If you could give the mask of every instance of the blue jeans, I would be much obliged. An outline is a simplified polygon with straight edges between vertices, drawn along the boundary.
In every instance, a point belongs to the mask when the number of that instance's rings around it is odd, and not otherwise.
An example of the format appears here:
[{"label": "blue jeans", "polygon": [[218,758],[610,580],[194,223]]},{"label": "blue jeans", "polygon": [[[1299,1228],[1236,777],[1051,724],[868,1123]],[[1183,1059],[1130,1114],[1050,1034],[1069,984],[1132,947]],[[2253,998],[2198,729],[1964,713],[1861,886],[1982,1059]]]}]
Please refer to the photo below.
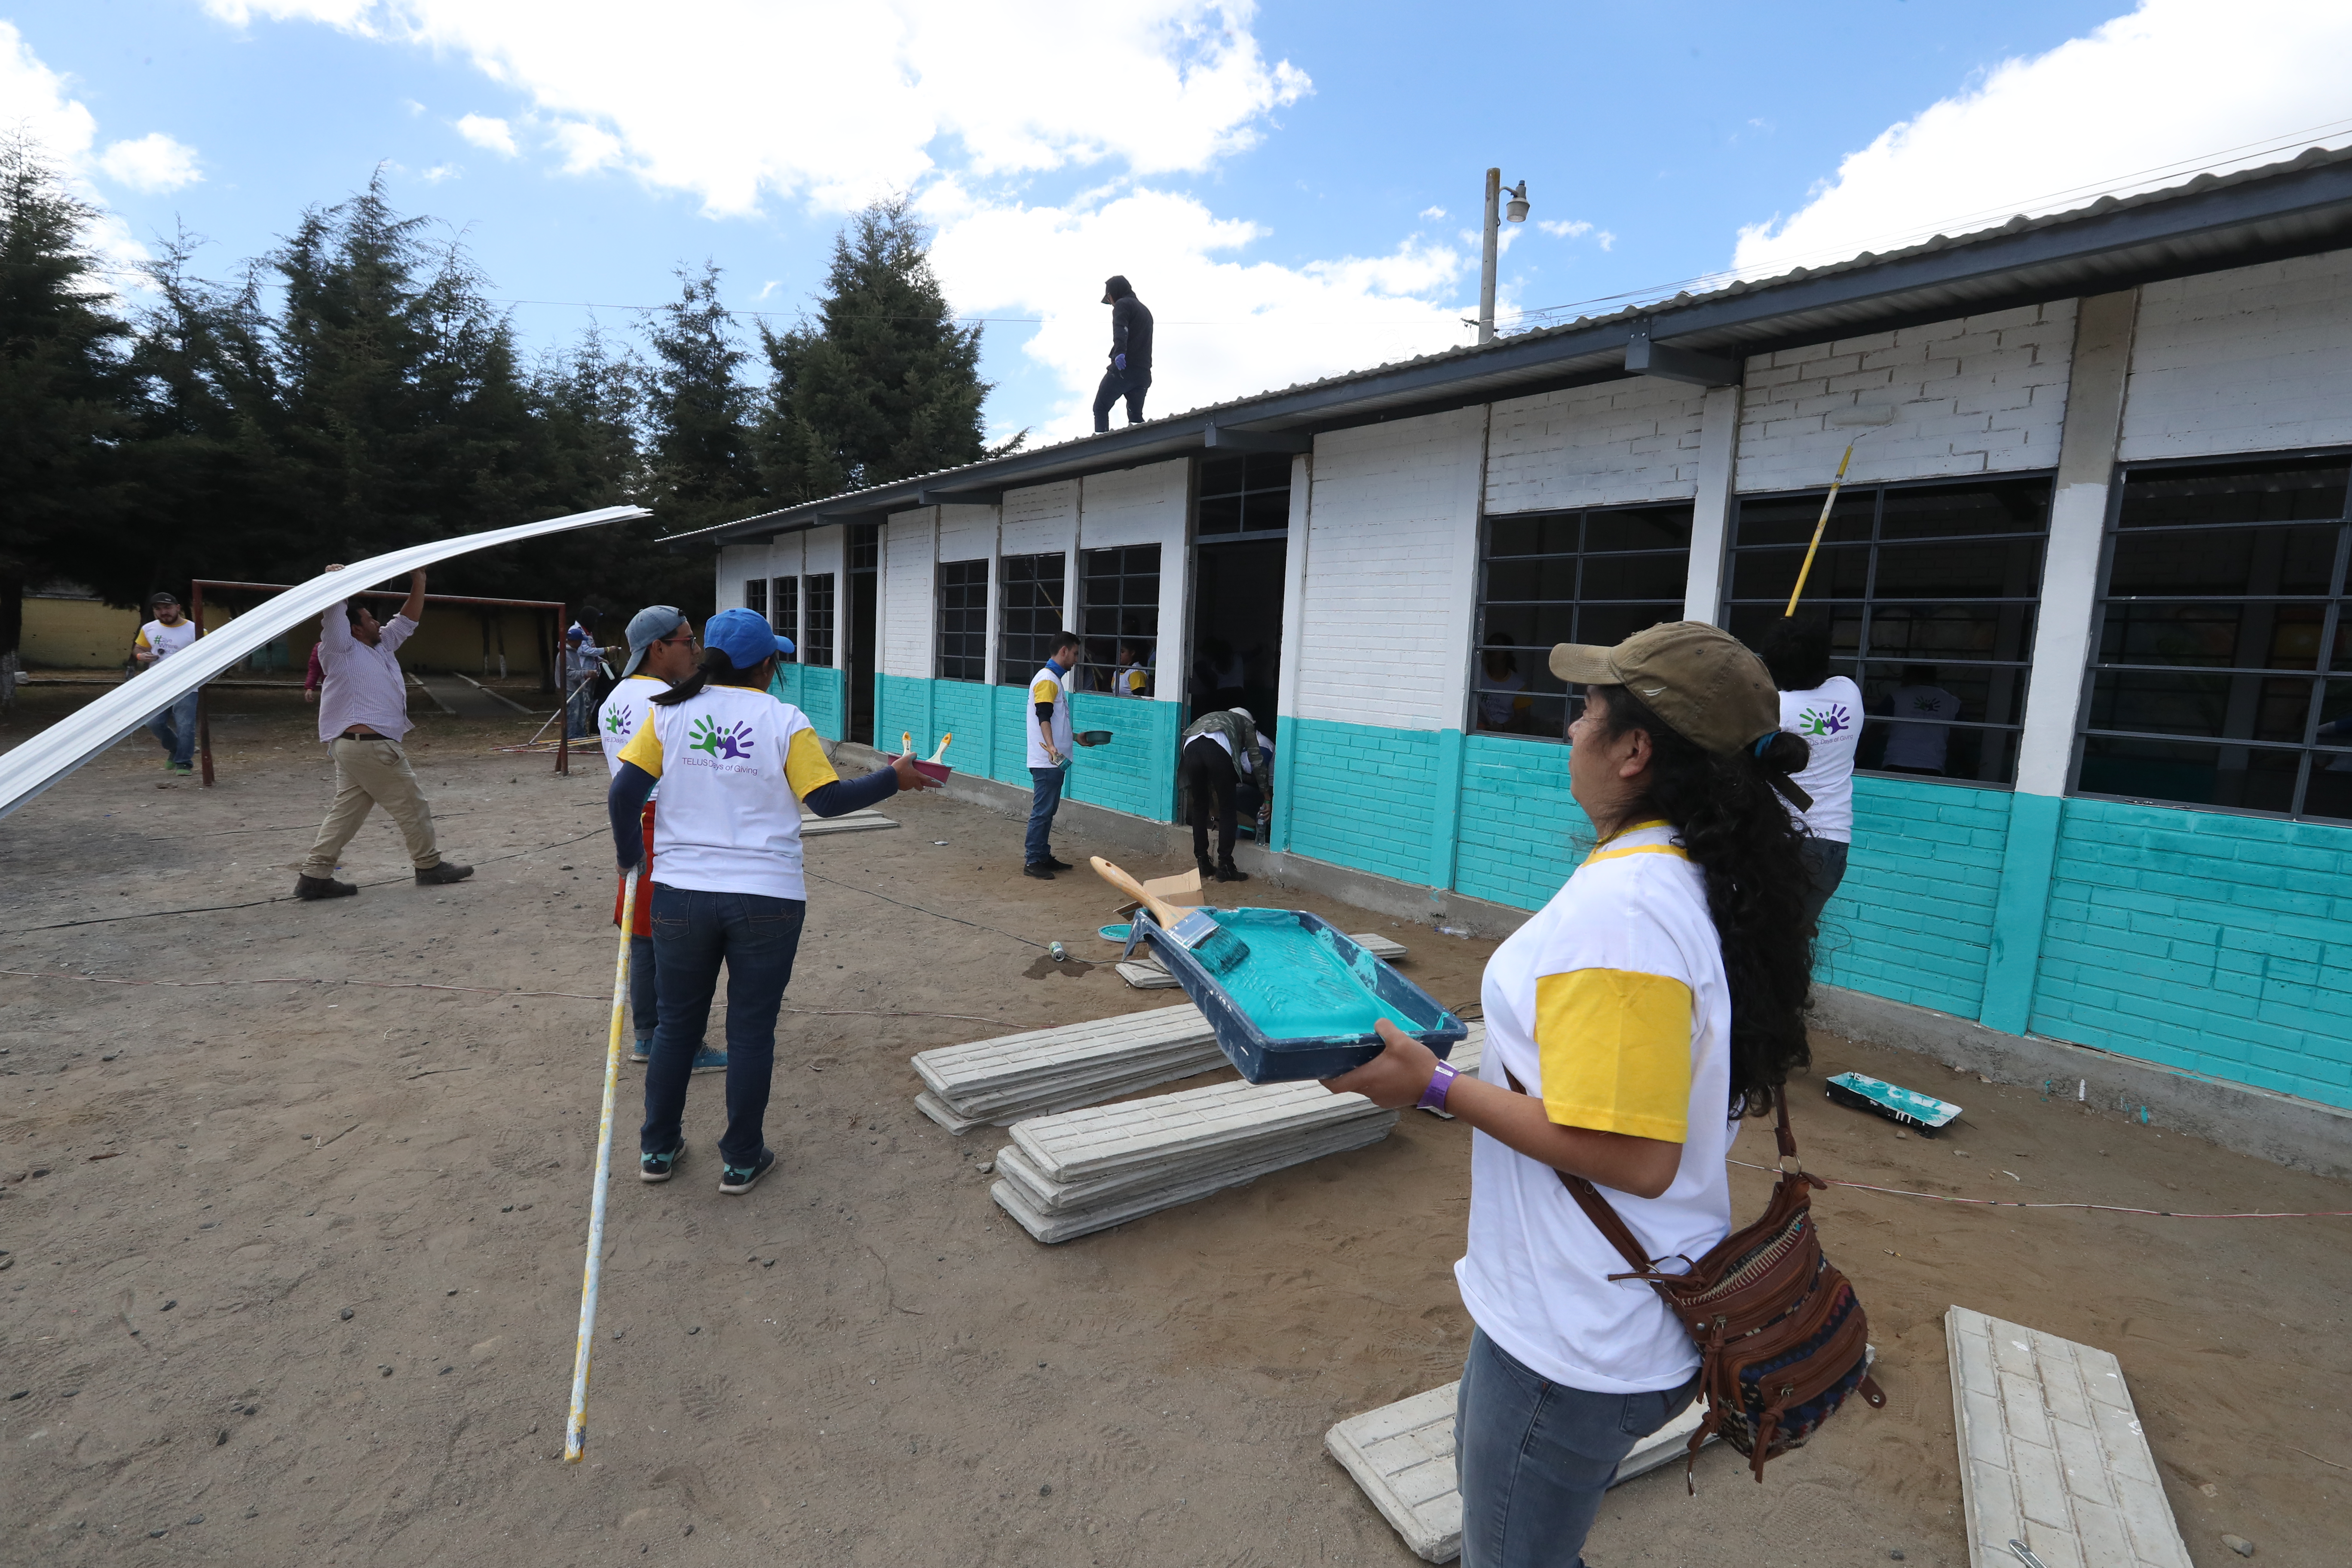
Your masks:
[{"label": "blue jeans", "polygon": [[640,1039],[652,1037],[656,1033],[657,1017],[656,963],[653,937],[633,935],[630,939],[630,1001],[635,1037]]},{"label": "blue jeans", "polygon": [[656,1154],[677,1146],[682,1139],[682,1117],[694,1057],[705,1036],[721,961],[727,965],[729,1010],[726,1025],[729,1062],[725,1082],[728,1124],[719,1147],[728,1165],[749,1168],[764,1147],[763,1121],[771,1093],[776,1021],[804,922],[805,901],[764,896],[676,889],[656,881],[651,917],[659,1017],[645,1083],[646,1115],[640,1132],[641,1152]]},{"label": "blue jeans", "polygon": [[159,710],[147,721],[146,727],[164,748],[172,763],[184,766],[190,765],[196,743],[198,693],[190,692]]},{"label": "blue jeans", "polygon": [[1678,1389],[1630,1394],[1600,1394],[1549,1382],[1516,1360],[1479,1331],[1474,1334],[1458,1395],[1455,1433],[1458,1487],[1462,1501],[1462,1568],[1583,1568],[1580,1549],[1617,1467],[1639,1439],[1662,1428],[1689,1405],[1696,1391],[1696,1376]]},{"label": "blue jeans", "polygon": [[1051,857],[1049,835],[1063,791],[1066,771],[1060,768],[1033,766],[1030,770],[1034,779],[1033,808],[1027,829],[1025,850],[1025,863],[1034,866],[1047,864]]}]

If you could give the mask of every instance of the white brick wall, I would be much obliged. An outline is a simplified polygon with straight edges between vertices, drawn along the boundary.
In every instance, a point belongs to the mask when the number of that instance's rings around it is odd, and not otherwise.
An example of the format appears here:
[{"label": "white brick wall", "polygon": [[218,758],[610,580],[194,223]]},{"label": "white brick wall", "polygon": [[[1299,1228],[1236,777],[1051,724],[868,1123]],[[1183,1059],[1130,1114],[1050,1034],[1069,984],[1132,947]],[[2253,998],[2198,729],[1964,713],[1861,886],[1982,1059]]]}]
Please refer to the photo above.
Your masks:
[{"label": "white brick wall", "polygon": [[[847,653],[846,628],[848,584],[845,573],[846,529],[838,525],[811,530],[804,534],[803,575],[833,574],[835,593],[835,664],[845,667]],[[806,590],[803,586],[803,608],[805,612]]]},{"label": "white brick wall", "polygon": [[769,570],[770,548],[766,540],[752,543],[723,546],[719,552],[715,581],[714,604],[718,609],[743,607],[745,582],[752,578],[765,578],[772,574]]},{"label": "white brick wall", "polygon": [[1067,480],[1006,492],[1003,505],[1002,552],[1006,554],[1031,554],[1075,549],[1077,531],[1079,488],[1077,480]]},{"label": "white brick wall", "polygon": [[929,678],[935,674],[932,627],[935,606],[934,569],[937,543],[937,507],[890,515],[882,531],[877,662],[880,672],[900,676]]},{"label": "white brick wall", "polygon": [[2143,286],[2120,446],[2124,460],[2352,443],[2352,250]]},{"label": "white brick wall", "polygon": [[1300,626],[1286,633],[1302,637],[1294,711],[1304,718],[1419,729],[1459,729],[1469,635],[1466,609],[1474,576],[1486,410],[1480,407],[1334,433],[1317,438]]},{"label": "white brick wall", "polygon": [[1742,493],[1827,486],[1846,445],[1860,431],[1829,425],[1831,414],[1843,408],[1895,409],[1895,423],[1874,430],[1855,448],[1849,483],[1924,479],[2053,467],[2063,422],[2075,311],[2073,300],[2059,301],[1754,356],[1748,360],[1738,450],[1737,487]]},{"label": "white brick wall", "polygon": [[943,562],[993,558],[997,536],[996,509],[991,505],[956,504],[939,508],[938,559]]},{"label": "white brick wall", "polygon": [[1079,521],[1080,546],[1089,549],[1160,542],[1164,550],[1181,549],[1186,534],[1190,463],[1181,458],[1129,469],[1088,476],[1084,480]]},{"label": "white brick wall", "polygon": [[1486,474],[1486,506],[1493,513],[1691,498],[1696,486],[1704,390],[1647,376],[1496,403],[1493,407]]}]

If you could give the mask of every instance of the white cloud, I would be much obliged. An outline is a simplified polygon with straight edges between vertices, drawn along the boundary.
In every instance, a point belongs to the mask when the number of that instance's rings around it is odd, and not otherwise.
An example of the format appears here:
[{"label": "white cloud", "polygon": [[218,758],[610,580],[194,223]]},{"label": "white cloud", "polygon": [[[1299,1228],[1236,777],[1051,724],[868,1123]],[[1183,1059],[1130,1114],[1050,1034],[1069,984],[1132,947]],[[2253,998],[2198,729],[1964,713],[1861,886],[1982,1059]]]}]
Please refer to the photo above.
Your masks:
[{"label": "white cloud", "polygon": [[463,177],[463,166],[444,162],[424,170],[419,177],[427,184],[436,184],[448,180]]},{"label": "white cloud", "polygon": [[2170,186],[2203,169],[2229,170],[2290,156],[2309,142],[2341,145],[2352,132],[2346,120],[2343,61],[2352,58],[2352,8],[2336,0],[2145,0],[2138,9],[2033,58],[2004,60],[1966,89],[1886,130],[1866,148],[1849,155],[1797,214],[1741,228],[1733,267],[1751,277],[1995,225],[2014,213],[2039,214],[2080,207],[2105,192]]},{"label": "white cloud", "polygon": [[977,200],[950,180],[935,186],[920,204],[923,216],[939,225],[932,258],[953,304],[967,314],[1044,317],[1023,351],[1049,370],[1069,395],[1063,411],[1037,434],[1051,440],[1090,429],[1090,402],[1108,350],[1108,311],[1097,304],[1103,278],[1123,271],[1155,314],[1155,379],[1148,411],[1166,414],[1459,344],[1467,339],[1460,308],[1441,300],[1464,272],[1464,258],[1453,249],[1409,240],[1387,256],[1340,258],[1294,268],[1239,258],[1265,232],[1244,221],[1219,218],[1192,196],[1139,189],[1091,209],[1006,205]]},{"label": "white cloud", "polygon": [[320,22],[365,36],[397,38],[462,55],[551,118],[592,128],[609,140],[609,154],[583,162],[579,132],[561,140],[570,170],[621,163],[652,184],[694,193],[714,215],[748,214],[769,194],[845,210],[933,175],[944,153],[957,168],[986,177],[1117,161],[1137,174],[1197,170],[1255,140],[1263,116],[1312,90],[1307,76],[1286,61],[1268,64],[1249,30],[1254,0],[1139,0],[1108,7],[1090,0],[1055,0],[1017,7],[958,0],[886,0],[847,6],[830,0],[679,0],[661,7],[604,0],[205,0],[213,15],[242,26],[257,16]]},{"label": "white cloud", "polygon": [[587,173],[619,163],[625,149],[619,139],[596,126],[580,121],[566,121],[555,126],[552,132],[555,142],[564,154],[564,173],[576,174]]},{"label": "white cloud", "polygon": [[99,168],[113,180],[146,194],[165,193],[202,180],[203,176],[196,165],[195,150],[159,132],[135,140],[118,141],[109,145],[96,161]]},{"label": "white cloud", "polygon": [[1579,220],[1575,221],[1537,220],[1537,226],[1544,232],[1557,237],[1567,238],[1580,237],[1593,231],[1594,226],[1589,221]]},{"label": "white cloud", "polygon": [[1421,211],[1417,216],[1423,221],[1442,221],[1448,216],[1446,210],[1441,206],[1433,205]]},{"label": "white cloud", "polygon": [[454,127],[465,140],[477,146],[510,158],[518,155],[518,148],[508,121],[503,119],[469,113],[454,121]]},{"label": "white cloud", "polygon": [[[68,96],[67,79],[42,62],[14,25],[0,20],[0,127],[22,127],[47,159],[62,173],[76,195],[99,211],[90,237],[91,249],[113,268],[113,287],[136,289],[141,284],[134,268],[150,256],[120,216],[110,210],[89,177],[100,161],[92,157],[98,132],[97,120],[83,103]],[[117,142],[109,154],[138,143]],[[146,142],[169,141],[153,135]]]}]

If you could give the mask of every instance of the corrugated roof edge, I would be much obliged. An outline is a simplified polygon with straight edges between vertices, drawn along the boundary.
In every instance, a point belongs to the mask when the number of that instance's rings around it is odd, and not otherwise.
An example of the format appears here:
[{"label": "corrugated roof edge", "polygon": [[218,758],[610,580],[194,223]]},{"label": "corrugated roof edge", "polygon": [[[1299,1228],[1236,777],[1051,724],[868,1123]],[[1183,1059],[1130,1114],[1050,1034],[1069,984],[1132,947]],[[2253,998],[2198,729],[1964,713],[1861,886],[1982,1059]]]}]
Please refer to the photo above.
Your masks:
[{"label": "corrugated roof edge", "polygon": [[[1915,258],[2059,227],[2352,161],[2352,147],[2330,149],[2314,146],[2289,159],[2222,174],[2202,173],[2179,184],[2126,195],[2102,195],[2085,205],[2036,217],[2016,215],[2000,224],[1955,236],[1941,236],[1882,254],[1865,251],[1845,260],[1753,279],[1737,279],[1718,289],[1635,301],[1618,310],[1498,338],[1490,344],[1458,347],[1257,393],[1157,418],[1114,433],[1088,436],[952,468],[935,470],[667,537],[659,542],[673,548],[693,542],[717,545],[740,534],[800,530],[886,510],[868,500],[913,488],[955,489],[940,482],[954,475],[969,489],[1003,466],[1061,452],[1083,462],[1082,452],[1096,442],[1111,441],[1122,448],[1117,467],[1160,460],[1153,448],[1168,445],[1167,457],[1199,449],[1197,426],[1274,399],[1362,384],[1384,375],[1445,364],[1469,368],[1501,353],[1654,315],[1662,309],[1683,309],[1831,278],[1887,268]],[[887,510],[902,510],[919,503],[908,501]]]}]

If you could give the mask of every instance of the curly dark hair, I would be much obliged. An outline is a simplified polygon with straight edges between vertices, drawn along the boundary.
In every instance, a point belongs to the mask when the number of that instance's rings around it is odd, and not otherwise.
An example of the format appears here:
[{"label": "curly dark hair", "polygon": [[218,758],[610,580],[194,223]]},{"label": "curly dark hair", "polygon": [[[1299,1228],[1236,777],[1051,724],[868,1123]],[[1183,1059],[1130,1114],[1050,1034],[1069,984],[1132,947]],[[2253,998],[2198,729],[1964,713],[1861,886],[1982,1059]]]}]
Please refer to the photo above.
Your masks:
[{"label": "curly dark hair", "polygon": [[1653,815],[1676,825],[1684,849],[1704,875],[1709,910],[1719,937],[1730,998],[1730,1110],[1736,1116],[1762,1115],[1771,1109],[1774,1090],[1811,1061],[1804,1014],[1810,993],[1814,939],[1804,911],[1808,873],[1800,850],[1802,837],[1769,777],[1801,771],[1810,752],[1801,738],[1781,731],[1762,747],[1727,755],[1709,754],[1675,731],[1623,687],[1593,687],[1587,695],[1600,700],[1601,733],[1611,740],[1637,729],[1648,734],[1653,748],[1647,793],[1633,818]]},{"label": "curly dark hair", "polygon": [[649,700],[655,705],[668,706],[679,704],[700,693],[709,684],[766,689],[774,656],[748,669],[739,669],[728,655],[717,648],[705,647],[695,673]]},{"label": "curly dark hair", "polygon": [[1826,617],[1811,616],[1778,620],[1754,647],[1777,686],[1782,691],[1811,691],[1823,685],[1830,677],[1832,654],[1832,629]]}]

